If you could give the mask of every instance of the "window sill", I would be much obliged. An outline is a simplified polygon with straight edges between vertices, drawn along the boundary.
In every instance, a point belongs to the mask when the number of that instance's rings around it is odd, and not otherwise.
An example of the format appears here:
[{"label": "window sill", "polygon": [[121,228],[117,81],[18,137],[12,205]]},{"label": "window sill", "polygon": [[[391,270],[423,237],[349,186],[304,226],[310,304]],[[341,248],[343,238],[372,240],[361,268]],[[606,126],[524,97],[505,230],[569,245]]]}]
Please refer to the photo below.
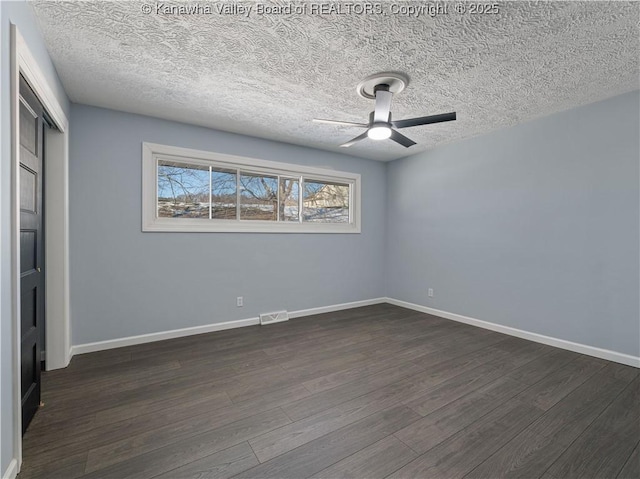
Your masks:
[{"label": "window sill", "polygon": [[260,221],[232,221],[197,219],[182,219],[179,224],[171,219],[159,218],[143,225],[142,232],[207,232],[230,233],[298,233],[303,234],[307,233],[322,234],[360,234],[360,228],[352,224],[302,223],[279,223]]}]

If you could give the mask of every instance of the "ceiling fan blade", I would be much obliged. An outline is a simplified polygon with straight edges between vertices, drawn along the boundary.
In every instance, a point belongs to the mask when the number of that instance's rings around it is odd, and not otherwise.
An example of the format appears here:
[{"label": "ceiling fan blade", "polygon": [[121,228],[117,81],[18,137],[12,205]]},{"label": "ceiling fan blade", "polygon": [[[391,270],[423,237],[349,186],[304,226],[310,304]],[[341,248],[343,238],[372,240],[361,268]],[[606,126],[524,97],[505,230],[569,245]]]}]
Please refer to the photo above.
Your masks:
[{"label": "ceiling fan blade", "polygon": [[351,122],[341,121],[322,119],[315,119],[315,117],[312,121],[317,123],[321,123],[337,125],[345,126],[358,127],[368,127],[368,124]]},{"label": "ceiling fan blade", "polygon": [[456,120],[456,113],[454,112],[448,113],[428,116],[402,120],[392,121],[391,123],[393,127],[398,128],[403,128],[422,125]]},{"label": "ceiling fan blade", "polygon": [[395,130],[392,130],[392,132],[390,138],[391,140],[395,141],[405,147],[410,147],[416,144],[417,143],[403,135]]},{"label": "ceiling fan blade", "polygon": [[382,89],[377,89],[375,95],[376,95],[374,115],[373,122],[382,122],[387,123],[389,120],[391,105],[392,97],[393,95],[390,91]]},{"label": "ceiling fan blade", "polygon": [[366,132],[339,146],[344,147],[349,147],[358,142],[368,137],[367,132]]}]

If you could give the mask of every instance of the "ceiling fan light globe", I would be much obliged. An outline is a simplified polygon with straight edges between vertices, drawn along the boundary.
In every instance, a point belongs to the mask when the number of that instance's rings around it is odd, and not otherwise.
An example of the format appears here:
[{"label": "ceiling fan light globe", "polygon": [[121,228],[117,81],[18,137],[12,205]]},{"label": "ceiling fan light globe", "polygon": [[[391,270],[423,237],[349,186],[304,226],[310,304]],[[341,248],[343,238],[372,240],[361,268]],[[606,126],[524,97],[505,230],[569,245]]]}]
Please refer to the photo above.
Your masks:
[{"label": "ceiling fan light globe", "polygon": [[367,131],[367,135],[370,139],[375,140],[384,140],[390,138],[392,132],[391,128],[385,125],[374,125]]}]

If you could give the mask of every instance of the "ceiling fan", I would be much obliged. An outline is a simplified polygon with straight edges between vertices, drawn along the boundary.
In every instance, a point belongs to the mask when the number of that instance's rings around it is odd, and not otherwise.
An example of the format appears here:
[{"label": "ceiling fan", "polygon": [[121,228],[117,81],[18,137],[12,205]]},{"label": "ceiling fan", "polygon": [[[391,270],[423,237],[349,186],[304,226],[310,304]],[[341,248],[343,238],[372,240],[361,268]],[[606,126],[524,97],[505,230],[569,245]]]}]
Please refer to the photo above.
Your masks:
[{"label": "ceiling fan", "polygon": [[358,94],[365,98],[375,100],[375,110],[369,114],[369,123],[360,123],[313,118],[313,122],[345,126],[358,127],[367,129],[364,133],[340,145],[342,147],[349,147],[362,140],[369,138],[375,140],[390,139],[407,148],[417,144],[412,140],[398,132],[397,129],[456,120],[456,113],[454,112],[400,120],[391,120],[391,103],[393,95],[401,92],[408,83],[408,79],[405,75],[394,72],[386,72],[373,75],[360,82],[358,86]]}]

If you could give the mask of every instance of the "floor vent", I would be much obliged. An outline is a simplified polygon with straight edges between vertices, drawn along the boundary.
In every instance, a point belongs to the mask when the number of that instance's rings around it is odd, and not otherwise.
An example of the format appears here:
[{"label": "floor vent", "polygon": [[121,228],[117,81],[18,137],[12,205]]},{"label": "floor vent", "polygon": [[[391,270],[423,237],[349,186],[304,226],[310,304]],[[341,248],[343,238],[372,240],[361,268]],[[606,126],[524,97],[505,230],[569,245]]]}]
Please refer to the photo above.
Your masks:
[{"label": "floor vent", "polygon": [[260,314],[260,324],[263,325],[280,322],[286,321],[290,318],[287,311],[281,311],[277,312]]}]

